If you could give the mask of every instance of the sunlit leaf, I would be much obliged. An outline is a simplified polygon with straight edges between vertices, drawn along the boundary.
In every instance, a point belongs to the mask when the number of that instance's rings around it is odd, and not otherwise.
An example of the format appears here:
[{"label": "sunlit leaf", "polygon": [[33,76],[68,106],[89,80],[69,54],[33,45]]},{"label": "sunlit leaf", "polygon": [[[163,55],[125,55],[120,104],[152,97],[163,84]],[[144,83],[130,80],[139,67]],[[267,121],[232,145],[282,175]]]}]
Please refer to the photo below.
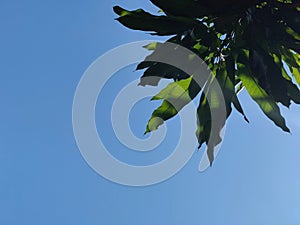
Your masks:
[{"label": "sunlit leaf", "polygon": [[265,90],[260,87],[256,78],[251,73],[247,59],[244,55],[240,55],[238,63],[238,69],[239,73],[238,74],[250,96],[252,97],[262,110],[266,116],[270,119],[278,126],[283,130],[287,132],[291,131],[290,130],[286,125],[285,120],[282,116],[279,108],[275,101],[267,94]]},{"label": "sunlit leaf", "polygon": [[[200,147],[205,142],[207,146],[207,152],[211,165],[214,159],[215,146],[222,141],[220,133],[225,124],[220,124],[216,127],[212,126],[212,116],[215,111],[220,109],[224,100],[226,111],[226,119],[230,116],[233,107],[249,122],[245,114],[238,97],[240,91],[244,88],[259,106],[265,115],[283,130],[290,132],[280,111],[279,104],[289,107],[292,102],[300,105],[300,10],[299,3],[295,1],[271,0],[264,1],[250,0],[244,1],[236,0],[218,1],[200,0],[150,0],[158,9],[158,15],[153,15],[141,9],[130,11],[117,6],[113,9],[119,16],[118,21],[130,29],[146,31],[156,35],[171,36],[166,42],[170,42],[186,48],[193,53],[180,62],[182,70],[170,65],[154,61],[161,54],[160,50],[164,43],[154,42],[144,47],[152,52],[138,65],[136,69],[143,72],[140,82],[142,86],[150,85],[156,86],[161,79],[170,79],[174,81],[152,98],[152,100],[162,100],[161,105],[153,112],[146,129],[146,133],[155,130],[166,121],[176,115],[186,105],[201,92],[201,96],[197,112],[197,119],[198,127],[196,133]],[[193,74],[183,72],[197,56],[201,58],[212,72],[210,80],[206,82],[203,92],[192,78]],[[217,93],[215,89],[211,88],[213,81],[217,81],[222,93]],[[175,56],[176,47],[173,52],[163,57]],[[216,134],[211,135],[212,128]]]},{"label": "sunlit leaf", "polygon": [[[163,122],[173,117],[186,105],[193,99],[194,99],[201,90],[198,84],[194,81],[192,77],[171,83],[165,88],[152,98],[152,100],[163,100],[162,104],[153,112],[151,117],[148,123],[145,133],[147,133],[156,130],[159,126],[163,124]],[[160,120],[156,118],[161,118]]]}]

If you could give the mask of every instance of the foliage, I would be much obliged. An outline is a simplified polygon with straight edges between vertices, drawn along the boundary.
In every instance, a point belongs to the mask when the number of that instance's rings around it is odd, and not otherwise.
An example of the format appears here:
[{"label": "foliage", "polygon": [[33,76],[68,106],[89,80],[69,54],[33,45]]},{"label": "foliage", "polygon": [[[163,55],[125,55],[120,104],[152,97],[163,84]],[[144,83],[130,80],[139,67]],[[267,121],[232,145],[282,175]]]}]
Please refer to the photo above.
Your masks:
[{"label": "foliage", "polygon": [[[246,118],[238,98],[238,93],[241,89],[245,88],[251,97],[259,106],[266,116],[284,131],[290,132],[280,112],[279,103],[288,108],[292,101],[300,105],[300,93],[298,87],[300,83],[300,1],[269,0],[265,1],[257,0],[229,0],[225,1],[215,0],[152,0],[150,1],[160,9],[157,15],[153,15],[141,9],[129,11],[118,6],[114,7],[114,12],[120,16],[116,19],[123,25],[131,29],[151,32],[152,35],[171,36],[167,41],[178,44],[192,51],[204,60],[213,72],[213,78],[219,82],[225,98],[227,117],[229,117],[233,106]],[[198,127],[196,133],[199,143],[199,147],[204,143],[208,143],[211,130],[211,114],[205,89],[209,89],[211,82],[207,81],[203,91],[193,83],[192,74],[187,74],[180,70],[169,65],[157,62],[142,62],[137,66],[137,70],[144,70],[141,80],[140,85],[157,85],[161,78],[172,79],[184,89],[193,100],[197,95],[201,95],[197,111]],[[146,129],[146,133],[157,129],[163,121],[154,119],[159,116],[165,121],[175,116],[179,112],[167,101],[171,98],[182,101],[182,108],[190,101],[182,98],[182,92],[174,90],[172,82],[152,100],[163,100],[161,106],[153,112]],[[212,164],[214,157],[214,147],[222,140],[218,140],[208,151],[209,158]],[[154,43],[146,47],[154,54],[162,44]],[[151,76],[159,76],[156,80],[146,78]]]}]

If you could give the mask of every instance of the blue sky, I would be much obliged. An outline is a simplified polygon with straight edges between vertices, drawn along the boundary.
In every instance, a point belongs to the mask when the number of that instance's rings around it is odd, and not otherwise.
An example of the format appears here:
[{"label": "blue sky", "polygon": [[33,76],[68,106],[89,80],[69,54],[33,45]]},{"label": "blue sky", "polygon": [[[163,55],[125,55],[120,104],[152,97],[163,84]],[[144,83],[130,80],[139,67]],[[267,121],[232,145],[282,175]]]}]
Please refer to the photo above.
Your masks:
[{"label": "blue sky", "polygon": [[[300,123],[299,119],[300,107],[292,106],[290,110],[283,110],[293,134],[285,134],[264,117],[244,91],[240,96],[250,124],[245,123],[240,115],[234,112],[228,122],[226,134],[222,149],[213,167],[202,174],[197,171],[203,150],[196,152],[186,167],[173,177],[165,182],[147,187],[129,187],[116,184],[104,179],[92,170],[83,159],[76,145],[72,128],[72,103],[77,84],[87,67],[98,57],[110,49],[129,42],[154,38],[149,35],[126,29],[115,21],[111,6],[118,5],[131,9],[142,7],[155,11],[154,7],[149,5],[147,1],[110,1],[106,0],[74,1],[1,0],[0,5],[0,25],[1,29],[0,44],[0,99],[1,105],[0,122],[0,225],[13,225],[100,224],[179,224],[300,224],[300,154],[299,147]],[[107,102],[97,104],[97,112],[103,112],[104,118],[96,118],[99,131],[104,130],[105,142],[113,145],[112,154],[136,164],[149,163],[162,159],[172,152],[168,149],[149,154],[134,154],[117,142],[111,131],[111,125],[104,119],[109,113],[111,102],[110,93],[141,75],[133,72],[134,65],[117,73],[103,93]],[[145,99],[132,110],[132,127],[136,134],[141,136],[148,118],[155,106]],[[179,124],[178,119],[173,119],[168,124],[168,134],[163,146],[173,146]]]}]

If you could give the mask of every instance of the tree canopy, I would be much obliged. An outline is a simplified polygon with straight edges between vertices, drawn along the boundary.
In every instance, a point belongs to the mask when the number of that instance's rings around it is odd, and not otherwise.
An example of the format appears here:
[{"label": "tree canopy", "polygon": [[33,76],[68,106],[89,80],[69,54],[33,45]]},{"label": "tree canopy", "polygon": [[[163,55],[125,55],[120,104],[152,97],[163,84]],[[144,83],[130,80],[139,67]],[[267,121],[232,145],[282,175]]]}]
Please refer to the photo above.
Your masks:
[{"label": "tree canopy", "polygon": [[[149,32],[153,35],[166,36],[166,41],[180,45],[188,49],[205,61],[212,73],[211,79],[218,80],[226,103],[227,119],[230,115],[233,107],[248,121],[239,101],[238,94],[244,87],[266,116],[285,132],[290,132],[280,111],[279,103],[287,108],[292,103],[300,104],[300,5],[300,0],[269,0],[265,1],[259,0],[164,0],[150,0],[159,10],[156,16],[141,9],[130,11],[117,6],[114,7],[114,12],[120,16],[116,19],[123,25],[131,29]],[[171,97],[182,101],[182,108],[191,101],[182,100],[182,93],[174,91],[174,84],[179,85],[193,100],[197,95],[201,95],[197,112],[198,128],[196,132],[200,148],[203,143],[208,144],[211,131],[211,108],[208,101],[211,96],[205,94],[210,87],[211,81],[207,81],[205,86],[201,88],[193,82],[193,74],[188,74],[181,70],[170,65],[159,62],[146,60],[137,66],[137,70],[144,70],[141,80],[140,85],[157,85],[160,79],[172,79],[174,83],[170,84],[152,99],[157,100],[162,100],[162,104],[153,112],[146,129],[146,133],[155,130],[161,125],[161,121],[152,119],[158,116],[165,121],[175,116],[180,111],[167,102]],[[214,158],[214,147],[222,141],[219,137],[212,146],[208,146],[208,156],[212,164]],[[151,51],[150,56],[156,53],[164,43],[154,43],[145,47]],[[155,75],[157,79],[146,79]]]}]

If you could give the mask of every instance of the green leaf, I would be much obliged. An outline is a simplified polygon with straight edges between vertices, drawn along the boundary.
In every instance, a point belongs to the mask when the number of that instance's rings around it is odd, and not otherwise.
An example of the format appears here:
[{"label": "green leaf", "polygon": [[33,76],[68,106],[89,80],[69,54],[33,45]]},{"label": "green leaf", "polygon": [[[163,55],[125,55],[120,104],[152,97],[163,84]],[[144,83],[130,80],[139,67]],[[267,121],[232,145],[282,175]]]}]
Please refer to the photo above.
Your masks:
[{"label": "green leaf", "polygon": [[158,45],[159,46],[163,44],[158,42],[155,42],[151,43],[143,47],[150,51],[155,51],[153,50],[157,49]]},{"label": "green leaf", "polygon": [[290,70],[290,71],[299,85],[300,85],[300,55],[284,48],[282,48],[280,52],[281,52],[283,61],[287,64]]},{"label": "green leaf", "polygon": [[212,131],[212,122],[211,111],[216,110],[220,107],[219,101],[220,101],[219,97],[213,89],[210,89],[210,85],[207,83],[205,89],[201,96],[199,105],[197,111],[197,129],[196,134],[200,148],[204,142],[207,146],[207,153],[211,167],[214,160],[214,153],[215,147],[222,141],[220,133],[225,124],[216,124],[215,131]]},{"label": "green leaf", "polygon": [[257,79],[253,76],[249,67],[249,62],[245,55],[241,54],[238,59],[238,75],[249,94],[255,101],[259,106],[268,118],[272,120],[276,125],[280,127],[283,131],[290,132],[289,128],[286,125],[285,120],[282,116],[279,108],[275,101],[268,95],[264,89],[259,86]]},{"label": "green leaf", "polygon": [[242,114],[246,122],[249,123],[249,121],[247,117],[244,112],[239,100],[236,94],[234,94],[232,101],[234,106],[239,113]]},{"label": "green leaf", "polygon": [[151,117],[148,122],[145,133],[143,134],[146,134],[155,130],[167,120],[171,118],[177,114],[178,113],[177,111],[170,102],[166,101],[162,101],[164,102],[153,112]]},{"label": "green leaf", "polygon": [[287,89],[284,77],[283,78],[281,69],[275,64],[273,57],[263,50],[263,49],[258,48],[254,49],[250,49],[249,54],[250,67],[253,75],[257,80],[259,84],[267,93],[273,97],[275,101],[280,102],[284,105],[288,107],[290,104],[290,98],[287,93]]},{"label": "green leaf", "polygon": [[[150,55],[146,57],[144,61],[137,65],[137,70],[146,69],[142,75],[140,85],[145,86],[147,85],[156,86],[162,78],[171,79],[175,81],[179,80],[186,79],[190,76],[182,70],[170,65],[158,62],[152,62],[153,58],[159,57],[166,53],[161,52],[161,48],[165,44],[155,42],[143,47],[149,50],[154,51]],[[191,51],[196,50],[192,47],[196,44],[194,40],[187,40],[186,38],[180,39],[182,38],[178,36],[168,39],[166,43],[173,43],[182,46],[191,50]],[[187,66],[192,60],[187,57],[186,63],[181,64]],[[176,54],[176,49],[174,49],[174,54]],[[197,55],[194,53],[193,57]],[[169,53],[172,55],[172,52]]]},{"label": "green leaf", "polygon": [[278,10],[283,19],[293,30],[299,34],[300,32],[300,18],[299,11],[298,11],[295,9],[288,7],[282,7]]},{"label": "green leaf", "polygon": [[211,113],[207,98],[206,97],[204,93],[202,93],[197,111],[197,129],[196,134],[198,141],[199,145],[199,149],[201,147],[203,143],[208,143],[209,138],[211,131]]},{"label": "green leaf", "polygon": [[142,76],[140,80],[140,81],[139,85],[144,86],[149,85],[153,86],[157,86],[159,82],[162,78],[178,80],[186,79],[190,76],[181,70],[173,66],[164,63],[160,63],[145,61],[145,63],[139,64],[137,68],[139,69],[145,66],[150,65],[146,70]]},{"label": "green leaf", "polygon": [[[221,100],[224,97],[227,114],[226,120],[232,111],[232,105],[244,116],[245,120],[249,122],[238,99],[237,93],[244,87],[259,106],[265,115],[283,130],[290,132],[280,112],[279,103],[288,107],[292,101],[300,105],[300,92],[298,86],[293,83],[292,75],[300,86],[300,8],[292,8],[296,2],[279,0],[273,1],[242,1],[232,0],[215,2],[207,0],[149,0],[160,9],[160,15],[153,15],[141,9],[130,11],[117,6],[113,10],[120,16],[117,20],[130,29],[146,31],[158,35],[172,35],[168,41],[182,46],[195,53],[179,61],[185,68],[189,68],[189,62],[198,56],[206,62],[213,75],[210,81],[205,83],[205,87],[202,93],[197,111],[197,119],[198,127],[196,133],[200,147],[205,142],[207,146],[207,152],[211,165],[214,159],[214,150],[216,145],[221,142],[220,132],[225,122],[221,121],[216,125],[212,121],[212,115],[224,106]],[[190,75],[170,65],[152,61],[161,55],[160,47],[165,43],[153,43],[144,47],[153,52],[142,62],[137,66],[137,70],[144,70],[141,80],[140,85],[157,85],[162,78],[175,80],[151,99],[154,100],[162,100],[161,104],[153,113],[147,124],[146,133],[155,130],[166,121],[176,115],[180,110],[200,93],[200,88],[195,83]],[[222,91],[222,97],[212,87],[213,81],[217,81]],[[166,57],[172,57],[174,53],[170,52]],[[291,73],[286,70],[288,66]]]},{"label": "green leaf", "polygon": [[[231,105],[233,96],[235,93],[234,85],[232,81],[233,79],[234,81],[234,72],[228,64],[229,63],[225,64],[225,62],[223,62],[219,64],[219,68],[217,71],[216,78],[220,85],[225,102],[227,116],[229,116],[232,110]],[[227,69],[226,67],[227,65]]]},{"label": "green leaf", "polygon": [[151,117],[147,125],[146,129],[145,134],[155,130],[167,120],[173,117],[186,105],[193,99],[194,99],[201,90],[198,84],[194,81],[192,77],[171,83],[165,88],[152,98],[152,100],[163,100],[162,104],[153,112]]},{"label": "green leaf", "polygon": [[117,20],[125,26],[131,29],[135,30],[150,31],[155,32],[152,34],[161,35],[171,35],[175,34],[182,33],[193,28],[198,25],[199,27],[199,22],[196,20],[179,17],[165,16],[156,16],[149,13],[141,9],[130,11],[124,9],[118,6],[113,7],[115,13],[121,16]]},{"label": "green leaf", "polygon": [[203,16],[208,14],[208,12],[207,8],[204,8],[200,1],[188,0],[183,0],[185,1],[179,0],[150,0],[152,3],[161,9],[165,12],[172,15],[176,16],[192,18],[202,18]]},{"label": "green leaf", "polygon": [[[199,93],[200,89],[199,85],[194,81],[192,77],[189,77],[189,78],[176,82],[171,83],[165,88],[152,98],[152,100],[171,99],[176,99],[180,98],[182,102],[183,101],[189,102],[192,99]],[[187,93],[188,95],[185,94]]]},{"label": "green leaf", "polygon": [[[206,84],[204,91],[202,94],[199,105],[197,111],[197,127],[196,135],[198,139],[199,149],[203,143],[207,143],[207,153],[211,166],[214,160],[214,154],[215,148],[222,140],[220,133],[225,124],[225,121],[221,123],[215,125],[215,129],[211,136],[212,128],[212,124],[211,112],[218,111],[222,105],[221,103],[222,99],[220,98],[224,98],[227,115],[226,114],[226,119],[228,118],[232,110],[231,105],[233,98],[235,95],[234,84],[233,86],[232,80],[234,80],[234,72],[231,67],[231,65],[230,56],[226,65],[225,62],[221,62],[218,67],[216,71],[216,76],[212,78],[211,82]],[[218,82],[222,92],[221,96],[210,86],[215,79]]]},{"label": "green leaf", "polygon": [[300,84],[300,67],[299,69],[294,67],[292,67],[292,73],[294,77],[298,84],[299,86]]},{"label": "green leaf", "polygon": [[300,104],[300,92],[297,86],[293,83],[291,82],[293,81],[286,80],[287,87],[288,89],[288,93],[291,98],[295,103]]}]

